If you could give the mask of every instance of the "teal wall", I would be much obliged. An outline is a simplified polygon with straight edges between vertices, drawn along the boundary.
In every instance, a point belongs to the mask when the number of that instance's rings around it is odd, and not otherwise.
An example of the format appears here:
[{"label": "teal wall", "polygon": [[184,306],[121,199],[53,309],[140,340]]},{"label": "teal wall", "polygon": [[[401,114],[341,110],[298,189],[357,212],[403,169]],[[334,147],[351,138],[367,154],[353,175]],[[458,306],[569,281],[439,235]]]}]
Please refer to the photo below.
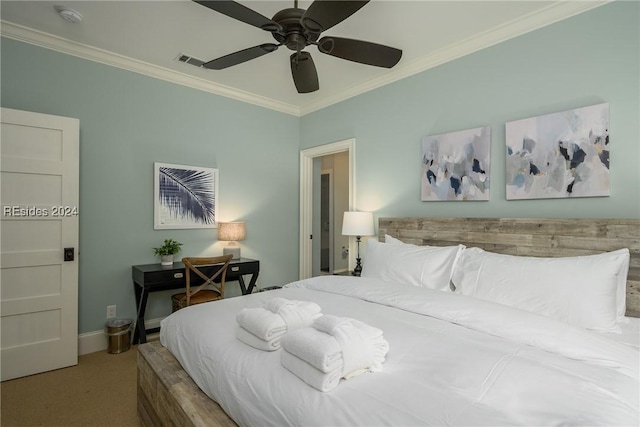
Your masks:
[{"label": "teal wall", "polygon": [[[356,196],[358,209],[374,211],[376,216],[487,217],[591,217],[640,218],[640,2],[615,2],[569,19],[469,55],[305,116],[301,120],[301,149],[354,137],[356,141]],[[611,197],[600,198],[506,201],[505,180],[505,122],[602,103],[610,103],[611,155]],[[420,202],[421,137],[473,128],[490,125],[492,133],[490,202]]]},{"label": "teal wall", "polygon": [[[156,262],[151,249],[168,236],[184,242],[188,254],[216,254],[222,251],[212,230],[153,230],[153,161],[219,168],[220,172],[220,220],[246,220],[249,238],[241,244],[244,256],[261,259],[260,285],[265,286],[296,280],[298,273],[298,150],[355,137],[357,142],[357,209],[374,211],[377,216],[588,217],[640,218],[640,3],[616,2],[475,53],[299,118],[3,38],[1,46],[1,106],[80,119],[80,333],[99,330],[104,326],[106,305],[117,304],[119,317],[135,317],[130,265]],[[600,103],[609,101],[611,120],[611,197],[506,202],[504,184],[504,124],[508,121]],[[491,201],[487,202],[420,202],[421,137],[487,125],[492,129]],[[161,317],[170,311],[169,294],[153,294],[148,318]]]},{"label": "teal wall", "polygon": [[[219,168],[219,221],[244,220],[247,224],[247,239],[240,243],[243,256],[261,260],[261,271],[258,283],[264,286],[287,283],[298,278],[298,166],[299,118],[152,78],[3,38],[1,46],[1,102],[3,107],[78,118],[80,122],[80,200],[79,333],[101,330],[104,326],[107,305],[117,304],[118,317],[135,318],[135,307],[130,265],[159,262],[151,248],[160,245],[164,238],[170,237],[184,243],[183,255],[213,255],[223,253],[213,229],[185,230],[153,230],[153,163],[161,162]],[[170,292],[152,294],[147,319],[162,317],[170,312]],[[239,294],[237,282],[230,282],[227,288],[230,295]]]}]

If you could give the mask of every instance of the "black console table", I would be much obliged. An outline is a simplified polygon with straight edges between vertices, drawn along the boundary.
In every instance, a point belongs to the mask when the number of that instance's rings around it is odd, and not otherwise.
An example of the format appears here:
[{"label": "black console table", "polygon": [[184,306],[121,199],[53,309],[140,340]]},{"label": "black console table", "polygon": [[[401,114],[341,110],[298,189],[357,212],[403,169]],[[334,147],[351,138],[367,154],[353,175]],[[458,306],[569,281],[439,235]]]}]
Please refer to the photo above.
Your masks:
[{"label": "black console table", "polygon": [[[149,292],[185,288],[185,266],[180,262],[176,262],[169,266],[163,266],[158,263],[132,266],[132,276],[137,309],[137,318],[132,340],[133,344],[145,343],[147,333],[157,332],[159,328],[146,329],[144,319]],[[227,271],[225,282],[238,281],[243,295],[252,293],[259,274],[259,261],[246,258],[241,258],[231,261]],[[222,264],[199,267],[206,275],[211,276],[220,268]],[[203,282],[199,277],[192,275],[192,284],[196,285]],[[245,284],[244,275],[251,275],[248,288]]]}]

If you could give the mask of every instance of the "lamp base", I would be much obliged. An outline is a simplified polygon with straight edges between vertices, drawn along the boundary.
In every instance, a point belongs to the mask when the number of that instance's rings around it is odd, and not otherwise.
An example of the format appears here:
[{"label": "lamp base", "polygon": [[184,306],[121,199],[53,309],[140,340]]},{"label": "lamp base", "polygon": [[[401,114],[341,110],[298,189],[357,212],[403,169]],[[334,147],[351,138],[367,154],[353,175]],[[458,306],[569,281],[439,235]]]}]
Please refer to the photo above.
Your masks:
[{"label": "lamp base", "polygon": [[226,255],[230,254],[234,255],[232,259],[239,259],[241,258],[241,254],[240,247],[236,246],[231,246],[233,247],[224,247],[223,250],[223,254]]},{"label": "lamp base", "polygon": [[353,269],[353,275],[359,277],[362,272],[362,264],[360,264],[361,259],[360,256],[360,236],[356,236],[356,243],[358,246],[358,256],[356,256],[356,268]]},{"label": "lamp base", "polygon": [[352,275],[357,277],[361,276],[362,267],[361,263],[361,259],[359,253],[359,247],[361,240],[361,236],[356,236],[357,250],[356,265],[352,273]]},{"label": "lamp base", "polygon": [[353,276],[360,277],[362,269],[361,260],[360,258],[356,258],[356,265],[352,273]]}]

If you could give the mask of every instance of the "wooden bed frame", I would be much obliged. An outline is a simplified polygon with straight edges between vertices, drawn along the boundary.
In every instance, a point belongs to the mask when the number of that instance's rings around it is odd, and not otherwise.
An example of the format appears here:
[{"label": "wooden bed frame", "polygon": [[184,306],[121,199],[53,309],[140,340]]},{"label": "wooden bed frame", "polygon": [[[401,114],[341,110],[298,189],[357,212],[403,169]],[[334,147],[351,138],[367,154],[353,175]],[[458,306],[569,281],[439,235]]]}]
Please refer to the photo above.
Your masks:
[{"label": "wooden bed frame", "polygon": [[142,425],[150,427],[171,426],[236,426],[235,422],[228,416],[218,404],[203,393],[182,368],[179,363],[167,349],[158,341],[138,345],[137,368],[137,407],[138,417]]},{"label": "wooden bed frame", "polygon": [[[614,219],[504,219],[468,218],[379,218],[379,238],[382,242],[386,233],[407,243],[442,246],[461,243],[469,247],[479,247],[494,252],[517,255],[551,257],[585,255],[625,248],[630,249],[631,257],[627,285],[627,316],[640,317],[640,220]],[[232,426],[236,425],[216,402],[207,397],[195,384],[168,350],[157,341],[138,346],[138,415],[143,426]]]}]

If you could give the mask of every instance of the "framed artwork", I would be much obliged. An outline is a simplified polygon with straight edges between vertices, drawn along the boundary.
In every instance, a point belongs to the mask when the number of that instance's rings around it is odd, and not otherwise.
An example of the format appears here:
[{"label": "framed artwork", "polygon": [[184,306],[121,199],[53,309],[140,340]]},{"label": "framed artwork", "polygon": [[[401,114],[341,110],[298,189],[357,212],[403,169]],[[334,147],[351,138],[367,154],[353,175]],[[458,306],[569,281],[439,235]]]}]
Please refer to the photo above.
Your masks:
[{"label": "framed artwork", "polygon": [[481,127],[473,129],[460,131],[438,135],[423,137],[422,143],[421,201],[484,201],[489,200],[490,186],[490,155],[491,131],[489,127]]},{"label": "framed artwork", "polygon": [[204,228],[217,228],[216,218],[217,210],[218,181],[218,169],[162,163],[155,162],[154,167],[154,229],[181,229]]},{"label": "framed artwork", "polygon": [[609,143],[609,103],[595,105],[506,123],[506,200],[610,196]]}]

